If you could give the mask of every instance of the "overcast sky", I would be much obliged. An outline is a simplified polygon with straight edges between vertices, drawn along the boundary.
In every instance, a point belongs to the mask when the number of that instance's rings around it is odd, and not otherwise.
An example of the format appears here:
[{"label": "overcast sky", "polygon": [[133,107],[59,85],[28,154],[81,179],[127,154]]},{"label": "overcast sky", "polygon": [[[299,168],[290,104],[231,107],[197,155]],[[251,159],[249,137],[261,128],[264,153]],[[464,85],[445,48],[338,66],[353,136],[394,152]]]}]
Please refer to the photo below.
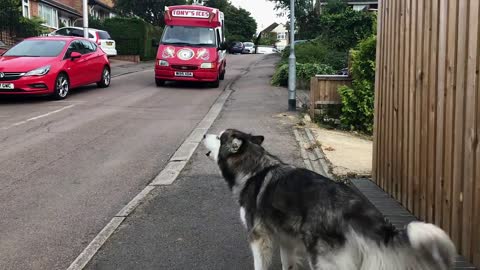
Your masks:
[{"label": "overcast sky", "polygon": [[245,9],[250,12],[257,22],[258,27],[257,28],[257,33],[270,25],[274,22],[280,23],[284,23],[286,20],[286,18],[280,18],[276,16],[276,12],[274,9],[274,3],[266,0],[230,0],[232,4],[238,7],[241,7]]}]

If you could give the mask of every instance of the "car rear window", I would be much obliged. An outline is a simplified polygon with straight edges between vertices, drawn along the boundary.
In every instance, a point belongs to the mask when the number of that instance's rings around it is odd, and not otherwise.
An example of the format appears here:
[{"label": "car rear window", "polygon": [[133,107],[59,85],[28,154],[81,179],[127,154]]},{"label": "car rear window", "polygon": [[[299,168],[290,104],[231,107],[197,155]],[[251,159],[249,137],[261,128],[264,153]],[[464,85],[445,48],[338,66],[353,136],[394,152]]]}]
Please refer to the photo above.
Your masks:
[{"label": "car rear window", "polygon": [[99,31],[97,32],[98,34],[99,39],[111,39],[111,38],[108,32],[103,31]]}]

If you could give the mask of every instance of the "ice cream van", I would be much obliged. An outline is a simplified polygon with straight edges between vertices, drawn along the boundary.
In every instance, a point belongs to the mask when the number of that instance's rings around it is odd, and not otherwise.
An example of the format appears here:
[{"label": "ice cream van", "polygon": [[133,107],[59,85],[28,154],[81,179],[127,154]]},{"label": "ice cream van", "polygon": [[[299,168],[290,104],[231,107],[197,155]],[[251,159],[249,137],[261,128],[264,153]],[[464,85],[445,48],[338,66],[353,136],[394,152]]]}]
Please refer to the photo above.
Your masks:
[{"label": "ice cream van", "polygon": [[224,79],[226,68],[226,51],[224,21],[224,14],[218,9],[203,6],[189,5],[174,6],[166,7],[164,16],[166,25],[158,48],[155,67],[155,78],[157,86],[162,86],[167,81],[183,81],[206,82],[210,83],[212,87],[219,87],[220,81]]}]

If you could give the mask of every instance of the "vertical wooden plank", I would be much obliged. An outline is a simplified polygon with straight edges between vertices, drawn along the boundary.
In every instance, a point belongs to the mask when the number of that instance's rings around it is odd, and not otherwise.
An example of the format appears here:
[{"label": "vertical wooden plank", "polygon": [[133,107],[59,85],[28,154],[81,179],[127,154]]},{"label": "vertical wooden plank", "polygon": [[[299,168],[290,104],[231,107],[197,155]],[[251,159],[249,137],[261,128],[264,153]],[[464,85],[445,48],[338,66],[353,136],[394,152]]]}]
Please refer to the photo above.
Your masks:
[{"label": "vertical wooden plank", "polygon": [[411,59],[410,41],[411,35],[411,21],[412,17],[411,12],[411,0],[405,0],[405,42],[404,40],[405,47],[405,63],[404,68],[405,80],[403,92],[404,100],[404,109],[403,132],[403,147],[404,145],[402,161],[403,159],[403,184],[402,188],[403,192],[402,197],[402,203],[404,206],[408,206],[409,189],[408,188],[409,178],[408,174],[409,162],[409,152],[410,150],[408,142],[409,142],[409,117],[410,113],[409,106],[409,100],[410,84],[409,86],[410,77],[411,71],[410,73]]},{"label": "vertical wooden plank", "polygon": [[439,44],[439,0],[432,0],[431,13],[431,49],[429,73],[429,87],[428,110],[428,132],[427,136],[428,140],[428,162],[427,193],[428,191],[427,200],[427,222],[434,222],[435,195],[436,185],[435,171],[436,167],[435,159],[436,159],[436,145],[437,141],[436,126],[437,107],[436,109],[438,72],[437,68],[438,64]]},{"label": "vertical wooden plank", "polygon": [[452,203],[452,219],[451,223],[452,229],[452,239],[460,249],[461,245],[461,231],[462,226],[463,196],[462,190],[463,186],[464,141],[465,115],[465,100],[466,76],[467,72],[466,67],[467,61],[466,57],[467,47],[467,33],[469,28],[467,24],[468,16],[468,0],[459,0],[458,11],[457,36],[456,75],[456,85],[454,91],[454,135],[453,150]]},{"label": "vertical wooden plank", "polygon": [[446,93],[445,127],[445,144],[444,167],[444,175],[445,179],[444,190],[443,225],[444,229],[451,235],[452,194],[452,186],[453,162],[452,155],[453,151],[454,123],[454,103],[455,97],[454,93],[456,85],[455,77],[456,67],[456,54],[457,34],[458,12],[458,0],[449,0],[448,3],[449,14],[448,19],[447,42],[447,52]]},{"label": "vertical wooden plank", "polygon": [[429,138],[427,137],[428,129],[428,111],[429,89],[429,84],[430,72],[429,67],[431,52],[430,42],[431,34],[431,0],[425,0],[423,8],[423,41],[422,64],[422,70],[419,75],[421,80],[420,103],[420,144],[420,167],[419,180],[420,184],[419,195],[420,202],[419,215],[421,220],[426,220],[427,212],[427,196],[428,192],[427,188],[428,184],[427,175],[428,165],[428,150]]},{"label": "vertical wooden plank", "polygon": [[390,128],[391,132],[390,139],[390,165],[389,176],[390,180],[389,193],[396,199],[396,184],[398,180],[398,175],[396,175],[396,171],[397,165],[396,155],[398,151],[397,136],[398,110],[397,98],[398,92],[398,78],[397,80],[398,72],[398,53],[399,49],[398,45],[399,41],[399,33],[398,29],[399,21],[399,1],[394,1],[392,17],[393,23],[392,57],[391,74],[391,87],[390,110],[390,122],[391,120]]},{"label": "vertical wooden plank", "polygon": [[388,89],[387,96],[387,137],[386,141],[387,151],[387,166],[386,177],[385,190],[390,194],[392,194],[392,168],[393,142],[392,140],[393,136],[393,96],[394,88],[393,90],[394,80],[394,59],[395,51],[394,53],[395,37],[395,4],[397,1],[393,0],[390,5],[389,18],[389,29],[390,33],[389,40],[388,75],[387,88]]},{"label": "vertical wooden plank", "polygon": [[387,26],[386,22],[387,10],[387,1],[389,0],[381,1],[381,11],[380,18],[382,32],[380,34],[380,45],[380,63],[378,63],[377,68],[379,71],[380,76],[379,77],[378,104],[379,111],[377,113],[378,117],[377,132],[377,154],[378,158],[377,175],[377,185],[382,186],[384,176],[383,169],[385,166],[384,162],[385,158],[384,153],[385,146],[384,145],[384,136],[385,132],[384,127],[384,122],[385,117],[384,113],[385,107],[385,83],[386,55],[387,51],[386,48]]},{"label": "vertical wooden plank", "polygon": [[382,92],[382,122],[380,128],[381,132],[382,132],[381,136],[382,150],[381,148],[382,156],[382,163],[380,172],[381,176],[379,184],[381,188],[385,189],[386,177],[386,169],[388,165],[387,156],[387,141],[386,141],[388,130],[387,123],[387,114],[386,112],[388,108],[387,104],[388,90],[388,66],[389,62],[388,59],[390,51],[389,43],[390,31],[390,25],[389,21],[390,13],[390,6],[391,0],[385,0],[384,16],[384,50],[383,60]]},{"label": "vertical wooden plank", "polygon": [[381,94],[380,84],[381,68],[381,61],[382,31],[382,16],[383,12],[382,10],[383,6],[382,1],[379,1],[378,11],[377,16],[377,30],[376,37],[377,35],[376,50],[376,58],[375,81],[374,104],[374,116],[373,139],[373,147],[372,154],[373,152],[372,165],[372,177],[375,182],[377,182],[378,175],[377,171],[378,167],[377,161],[379,160],[378,157],[379,140],[378,142],[379,112],[380,108],[379,103],[379,98]]},{"label": "vertical wooden plank", "polygon": [[400,15],[399,24],[399,51],[398,68],[397,72],[398,76],[398,86],[397,91],[398,103],[397,107],[398,123],[398,131],[397,129],[398,137],[395,143],[398,145],[396,159],[397,164],[396,177],[398,179],[397,184],[397,191],[396,197],[398,201],[402,202],[403,195],[404,191],[403,186],[404,181],[403,166],[403,159],[404,145],[403,141],[404,137],[404,131],[405,129],[403,120],[405,111],[404,110],[404,88],[405,74],[404,70],[405,60],[405,1],[399,1],[400,6],[399,9],[399,17]]},{"label": "vertical wooden plank", "polygon": [[445,181],[444,172],[444,162],[445,150],[444,146],[445,122],[445,99],[447,52],[447,36],[448,16],[449,12],[448,7],[448,0],[440,0],[439,5],[439,41],[438,62],[437,71],[438,75],[437,90],[437,100],[436,104],[437,108],[436,119],[437,117],[436,126],[436,134],[437,138],[436,143],[436,157],[435,162],[436,166],[435,175],[436,182],[435,189],[435,224],[442,226],[443,224],[443,209],[444,201],[443,193]]},{"label": "vertical wooden plank", "polygon": [[310,116],[313,120],[314,118],[314,112],[315,108],[316,94],[318,90],[318,82],[316,78],[317,77],[312,77],[310,83]]},{"label": "vertical wooden plank", "polygon": [[423,5],[425,0],[416,1],[417,6],[416,53],[417,61],[416,59],[415,73],[415,104],[414,108],[415,112],[414,151],[414,194],[413,192],[414,200],[414,213],[418,218],[420,213],[421,181],[420,177],[421,165],[421,131],[422,125],[421,120],[422,118],[421,111],[423,72],[423,60],[422,56],[423,52],[423,28],[424,10]]},{"label": "vertical wooden plank", "polygon": [[476,96],[478,73],[477,75],[478,65],[478,42],[479,12],[480,8],[479,1],[473,1],[469,3],[468,12],[468,30],[466,72],[465,110],[465,123],[464,164],[463,168],[464,173],[463,198],[463,209],[461,234],[462,250],[464,256],[468,258],[472,258],[472,227],[479,225],[474,223],[471,217],[479,214],[473,205],[473,193],[475,177],[475,158],[476,130],[475,122],[476,110]]},{"label": "vertical wooden plank", "polygon": [[[480,76],[478,75],[480,64],[480,39],[477,42],[477,70],[476,68],[477,76],[476,80],[477,85],[476,98],[476,112],[475,127],[476,131],[475,134],[474,147],[473,151],[475,152],[475,168],[474,185],[475,185],[473,193],[474,194],[473,221],[473,225],[474,230],[471,238],[472,240],[473,260],[476,265],[480,265],[480,200],[480,146],[479,142],[480,138]],[[480,26],[477,34],[480,38]],[[480,11],[479,14],[480,17]]]},{"label": "vertical wooden plank", "polygon": [[414,168],[415,164],[414,155],[415,145],[414,147],[415,125],[414,127],[415,119],[415,95],[416,73],[416,63],[417,59],[416,50],[417,26],[417,5],[416,0],[411,0],[411,25],[410,48],[410,63],[409,86],[409,112],[410,110],[409,119],[409,140],[408,145],[409,149],[408,162],[408,199],[407,206],[410,211],[414,210]]}]

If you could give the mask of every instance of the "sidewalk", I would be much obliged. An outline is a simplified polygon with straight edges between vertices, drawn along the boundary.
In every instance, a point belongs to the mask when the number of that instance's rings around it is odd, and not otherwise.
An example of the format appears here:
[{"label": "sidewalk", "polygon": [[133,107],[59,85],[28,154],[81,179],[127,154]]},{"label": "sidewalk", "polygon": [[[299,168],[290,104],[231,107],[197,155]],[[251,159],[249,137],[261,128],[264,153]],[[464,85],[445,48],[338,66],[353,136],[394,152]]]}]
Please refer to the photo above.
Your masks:
[{"label": "sidewalk", "polygon": [[[239,217],[239,209],[225,182],[219,174],[216,164],[204,156],[205,148],[199,147],[178,178],[172,185],[155,189],[149,196],[148,200],[137,208],[116,231],[89,263],[85,269],[167,269],[244,270],[253,268],[251,253],[248,246],[247,237]],[[269,79],[273,72],[274,65],[277,60],[276,56],[267,56],[245,75],[232,85],[233,92],[220,115],[208,132],[215,133],[227,128],[237,128],[247,132],[264,135],[266,137],[264,145],[269,151],[286,161],[299,166],[304,166],[292,129],[297,120],[293,115],[286,113],[288,96],[285,88],[277,88],[269,86]],[[275,269],[280,269],[278,255],[275,261]]]},{"label": "sidewalk", "polygon": [[153,73],[154,64],[154,61],[146,61],[138,63],[129,62],[127,61],[117,60],[113,58],[111,60],[110,58],[110,63],[112,71],[112,77],[116,77],[127,74],[142,71],[151,69]]}]

